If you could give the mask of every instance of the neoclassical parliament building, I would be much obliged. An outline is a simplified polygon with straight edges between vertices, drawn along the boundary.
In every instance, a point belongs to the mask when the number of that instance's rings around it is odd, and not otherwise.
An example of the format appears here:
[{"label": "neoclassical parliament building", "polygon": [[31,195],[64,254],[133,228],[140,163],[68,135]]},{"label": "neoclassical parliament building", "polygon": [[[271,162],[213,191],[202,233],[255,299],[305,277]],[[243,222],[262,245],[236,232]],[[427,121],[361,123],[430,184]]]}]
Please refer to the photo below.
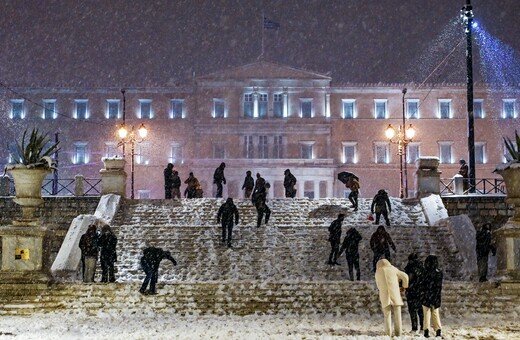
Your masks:
[{"label": "neoclassical parliament building", "polygon": [[[414,139],[406,145],[406,165],[409,197],[414,195],[415,160],[422,156],[439,157],[441,178],[451,178],[458,172],[460,159],[468,159],[468,126],[465,84],[338,84],[330,76],[264,61],[257,62],[208,74],[195,76],[185,82],[166,87],[127,88],[79,87],[75,88],[45,87],[1,87],[0,114],[3,126],[0,149],[0,163],[2,167],[11,161],[7,146],[20,137],[25,129],[35,127],[49,134],[50,140],[59,140],[61,148],[58,154],[59,179],[72,179],[77,175],[99,179],[104,157],[126,156],[126,172],[131,173],[132,147],[128,142],[122,146],[116,131],[123,123],[136,131],[143,123],[149,133],[144,140],[136,139],[133,152],[135,198],[164,198],[163,171],[167,163],[173,163],[183,181],[191,171],[201,181],[205,197],[214,197],[213,172],[221,162],[226,162],[224,197],[240,198],[244,195],[241,189],[246,172],[259,173],[271,184],[270,197],[283,197],[284,169],[290,169],[297,179],[297,197],[321,198],[345,196],[349,191],[337,178],[338,172],[349,171],[360,177],[361,197],[371,197],[381,188],[388,190],[391,196],[400,196],[400,158],[397,152],[397,145],[386,138],[385,131],[389,124],[397,128],[405,115],[406,125],[412,124],[416,131]],[[498,89],[476,84],[474,96],[476,178],[497,178],[493,171],[496,165],[506,161],[503,137],[513,137],[518,125],[518,87]]]}]

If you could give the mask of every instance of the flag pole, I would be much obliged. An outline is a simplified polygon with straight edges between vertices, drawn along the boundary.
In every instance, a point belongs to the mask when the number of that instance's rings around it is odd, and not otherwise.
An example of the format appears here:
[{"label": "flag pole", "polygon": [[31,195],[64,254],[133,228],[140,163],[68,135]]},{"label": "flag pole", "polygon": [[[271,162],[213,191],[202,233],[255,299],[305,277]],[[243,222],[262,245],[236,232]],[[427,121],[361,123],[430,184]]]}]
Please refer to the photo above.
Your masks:
[{"label": "flag pole", "polygon": [[264,11],[262,11],[261,24],[261,53],[259,57],[260,61],[261,60],[263,59],[264,49],[264,22],[265,18]]}]

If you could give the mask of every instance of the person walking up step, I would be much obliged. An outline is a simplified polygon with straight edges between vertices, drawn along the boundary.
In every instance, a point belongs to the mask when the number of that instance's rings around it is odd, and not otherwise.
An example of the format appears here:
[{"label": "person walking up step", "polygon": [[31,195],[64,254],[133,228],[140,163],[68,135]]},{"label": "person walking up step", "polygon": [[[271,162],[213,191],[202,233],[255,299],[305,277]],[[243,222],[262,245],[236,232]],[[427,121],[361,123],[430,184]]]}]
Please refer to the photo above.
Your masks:
[{"label": "person walking up step", "polygon": [[232,233],[234,224],[232,223],[238,224],[239,220],[239,213],[237,208],[234,203],[232,198],[227,198],[226,203],[222,204],[218,211],[217,216],[217,223],[221,223],[222,231],[222,243],[227,242],[227,246],[232,249]]},{"label": "person walking up step", "polygon": [[[141,287],[139,291],[141,294],[148,295],[152,295],[157,294],[156,289],[156,285],[158,278],[158,271],[160,263],[163,259],[169,259],[175,267],[177,263],[174,259],[169,251],[164,251],[163,249],[155,247],[148,247],[143,250],[143,255],[141,258],[140,262],[142,270],[145,272],[146,276]],[[146,289],[150,283],[149,290]]]},{"label": "person walking up step", "polygon": [[331,250],[327,264],[332,265],[330,266],[339,265],[337,258],[339,253],[339,249],[341,240],[342,224],[346,215],[339,213],[337,219],[332,222],[328,229],[329,231],[329,237],[328,239],[331,245]]},{"label": "person walking up step", "polygon": [[356,228],[352,227],[347,232],[339,252],[339,257],[345,250],[348,267],[350,280],[354,282],[354,267],[356,271],[356,278],[359,282],[360,278],[359,251],[359,243],[362,239],[361,235]]}]

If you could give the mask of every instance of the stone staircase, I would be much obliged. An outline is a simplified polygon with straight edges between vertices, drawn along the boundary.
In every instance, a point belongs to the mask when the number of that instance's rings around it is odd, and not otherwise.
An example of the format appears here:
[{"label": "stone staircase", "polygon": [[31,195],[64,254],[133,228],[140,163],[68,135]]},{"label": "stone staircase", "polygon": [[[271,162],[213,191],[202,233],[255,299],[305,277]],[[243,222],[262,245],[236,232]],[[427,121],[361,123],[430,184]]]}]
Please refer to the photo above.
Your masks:
[{"label": "stone staircase", "polygon": [[[361,200],[359,212],[352,212],[346,199],[276,199],[269,202],[272,214],[269,224],[256,229],[256,213],[250,202],[245,200],[237,200],[241,218],[234,232],[233,250],[220,243],[221,230],[216,223],[216,213],[223,200],[199,199],[177,201],[155,200],[125,201],[114,221],[113,228],[118,237],[117,284],[54,283],[49,286],[36,284],[20,285],[0,284],[0,315],[28,315],[36,310],[44,312],[63,310],[73,313],[117,312],[123,310],[127,313],[176,313],[184,315],[215,314],[234,314],[238,315],[288,313],[306,314],[323,313],[345,314],[380,313],[377,291],[371,269],[372,254],[367,243],[376,226],[367,221],[370,200]],[[520,315],[520,283],[476,283],[460,281],[462,263],[452,236],[446,228],[428,226],[420,205],[392,198],[393,213],[390,218],[398,223],[387,229],[399,248],[392,262],[403,269],[409,252],[416,251],[424,258],[428,254],[438,254],[446,277],[443,293],[443,311],[444,315],[462,316],[468,313],[499,315],[505,319]],[[343,235],[350,226],[355,226],[363,236],[360,248],[362,274],[360,282],[349,282],[345,258],[340,259],[341,266],[329,267],[326,263],[330,249],[328,241],[328,226],[340,211],[348,216],[343,225]],[[160,265],[158,295],[144,296],[138,293],[143,274],[138,265],[142,251],[148,244],[170,249],[179,264],[175,267],[166,260]]]}]

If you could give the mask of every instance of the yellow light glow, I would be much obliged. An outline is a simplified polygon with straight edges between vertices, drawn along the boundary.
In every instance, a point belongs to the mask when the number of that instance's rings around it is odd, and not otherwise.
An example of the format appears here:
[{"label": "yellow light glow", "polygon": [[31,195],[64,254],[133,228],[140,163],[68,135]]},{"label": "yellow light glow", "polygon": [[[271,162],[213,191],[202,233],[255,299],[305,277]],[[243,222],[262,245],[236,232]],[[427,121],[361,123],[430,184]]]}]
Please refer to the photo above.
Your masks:
[{"label": "yellow light glow", "polygon": [[416,132],[414,127],[413,127],[411,123],[408,128],[407,128],[405,132],[406,134],[406,138],[410,140],[415,136],[415,132]]},{"label": "yellow light glow", "polygon": [[391,124],[390,124],[385,131],[385,134],[388,139],[392,139],[395,136],[396,132],[394,128],[393,128]]},{"label": "yellow light glow", "polygon": [[124,125],[122,125],[118,130],[118,134],[121,139],[125,139],[128,135],[128,131]]},{"label": "yellow light glow", "polygon": [[141,124],[138,130],[139,136],[144,139],[145,138],[146,138],[148,132],[144,124]]}]

